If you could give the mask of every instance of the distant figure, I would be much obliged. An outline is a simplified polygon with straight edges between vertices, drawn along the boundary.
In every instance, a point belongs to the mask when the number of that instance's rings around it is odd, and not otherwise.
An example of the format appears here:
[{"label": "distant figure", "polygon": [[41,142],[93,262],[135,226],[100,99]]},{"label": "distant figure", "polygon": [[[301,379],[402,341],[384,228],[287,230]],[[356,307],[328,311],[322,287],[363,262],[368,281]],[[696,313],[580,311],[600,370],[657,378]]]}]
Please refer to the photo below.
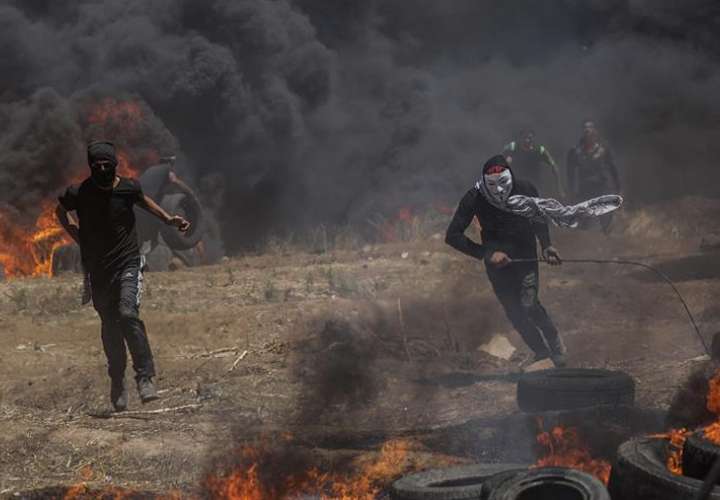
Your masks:
[{"label": "distant figure", "polygon": [[[484,165],[478,183],[463,196],[447,230],[445,242],[457,250],[477,259],[484,260],[487,274],[496,295],[511,323],[534,354],[533,362],[548,358],[558,367],[565,366],[566,348],[551,318],[539,300],[539,268],[537,258],[537,241],[541,245],[543,258],[552,265],[559,265],[561,261],[559,253],[551,244],[549,229],[546,222],[536,220],[514,213],[509,204],[513,195],[539,197],[538,192],[533,184],[515,177],[503,155],[498,155],[489,159]],[[482,245],[463,234],[476,216],[482,228]]]},{"label": "distant figure", "polygon": [[565,194],[557,165],[546,147],[535,142],[535,132],[531,129],[522,129],[515,140],[505,145],[503,151],[504,156],[513,169],[514,173],[542,188],[547,184],[546,175],[548,167],[552,170],[558,197],[564,198]]},{"label": "distant figure", "polygon": [[111,142],[95,141],[88,144],[87,153],[91,175],[79,185],[71,185],[59,199],[56,214],[63,227],[80,247],[82,264],[93,303],[101,319],[101,336],[108,363],[108,371],[111,381],[110,399],[116,412],[127,409],[128,396],[125,384],[125,372],[127,360],[126,346],[130,351],[136,376],[137,390],[143,403],[158,399],[158,393],[152,379],[155,375],[154,363],[144,324],[138,315],[143,287],[143,275],[144,259],[140,254],[133,207],[137,205],[165,223],[176,227],[183,233],[191,226],[183,217],[170,215],[145,194],[137,180],[116,176],[117,159],[114,146]]},{"label": "distant figure", "polygon": [[[194,192],[174,171],[176,156],[160,157],[159,164],[148,168],[143,172],[139,179],[144,193],[152,199],[160,203],[163,196],[169,192],[181,192],[192,198],[197,206],[200,205]],[[141,253],[146,256],[157,244],[158,234],[157,225],[147,213],[137,211],[138,221],[138,235]]]},{"label": "distant figure", "polygon": [[[577,200],[581,200],[595,197],[610,193],[621,193],[620,180],[613,156],[608,146],[601,140],[594,121],[585,120],[582,126],[582,134],[578,144],[569,151],[567,157],[567,165],[568,187],[571,196]],[[599,217],[599,222],[605,234],[609,233],[612,217],[612,213]]]}]

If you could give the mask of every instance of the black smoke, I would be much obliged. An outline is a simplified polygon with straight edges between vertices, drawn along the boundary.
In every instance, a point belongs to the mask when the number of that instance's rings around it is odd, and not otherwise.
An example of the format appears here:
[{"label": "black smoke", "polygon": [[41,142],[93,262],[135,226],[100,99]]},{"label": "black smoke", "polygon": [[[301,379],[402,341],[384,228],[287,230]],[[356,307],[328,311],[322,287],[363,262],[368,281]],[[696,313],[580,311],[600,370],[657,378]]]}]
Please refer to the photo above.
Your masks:
[{"label": "black smoke", "polygon": [[81,104],[91,96],[97,99],[134,97],[150,111],[149,145],[133,142],[129,147],[175,149],[187,159],[185,169],[197,186],[222,183],[224,198],[213,201],[230,251],[254,245],[268,234],[320,224],[362,223],[375,212],[387,212],[398,205],[423,205],[439,199],[452,202],[469,186],[483,161],[499,150],[517,128],[530,124],[562,164],[566,150],[576,142],[581,120],[593,116],[616,152],[628,199],[637,203],[690,194],[717,195],[720,176],[714,162],[720,152],[720,7],[715,1],[587,0],[508,1],[355,0],[82,0],[73,3],[42,0],[6,0],[0,7],[0,205],[21,213],[32,212],[40,199],[54,194],[73,173],[87,131]]}]

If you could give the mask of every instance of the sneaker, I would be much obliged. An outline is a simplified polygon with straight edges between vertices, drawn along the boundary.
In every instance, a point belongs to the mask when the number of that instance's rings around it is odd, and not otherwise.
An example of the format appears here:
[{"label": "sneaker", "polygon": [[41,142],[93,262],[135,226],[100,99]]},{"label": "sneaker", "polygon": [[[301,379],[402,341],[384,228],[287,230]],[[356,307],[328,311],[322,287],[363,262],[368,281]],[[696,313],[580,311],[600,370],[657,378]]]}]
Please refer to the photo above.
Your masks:
[{"label": "sneaker", "polygon": [[550,358],[545,357],[545,358],[538,360],[531,364],[524,367],[523,372],[525,373],[529,373],[537,371],[553,369],[554,365]]},{"label": "sneaker", "polygon": [[563,353],[559,353],[551,355],[551,358],[552,362],[556,368],[563,368],[567,367],[567,362],[566,355]]},{"label": "sneaker", "polygon": [[159,399],[156,387],[152,380],[148,377],[142,377],[137,380],[137,388],[142,404]]},{"label": "sneaker", "polygon": [[530,367],[542,361],[547,360],[550,356],[546,353],[533,353],[527,357],[519,363],[519,367],[520,371],[526,371]]},{"label": "sneaker", "polygon": [[111,382],[111,389],[110,396],[111,402],[115,411],[119,412],[127,410],[128,404],[128,394],[125,382],[125,379],[120,380]]}]

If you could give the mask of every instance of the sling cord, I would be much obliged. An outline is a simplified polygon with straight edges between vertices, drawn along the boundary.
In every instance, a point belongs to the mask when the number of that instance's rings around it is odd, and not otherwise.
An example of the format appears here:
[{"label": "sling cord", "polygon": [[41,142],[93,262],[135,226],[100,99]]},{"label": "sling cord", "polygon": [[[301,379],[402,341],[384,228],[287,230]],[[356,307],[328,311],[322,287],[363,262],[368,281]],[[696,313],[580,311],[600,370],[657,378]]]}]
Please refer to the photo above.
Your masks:
[{"label": "sling cord", "polygon": [[[694,318],[686,302],[677,288],[670,278],[664,273],[658,269],[647,264],[635,261],[626,260],[592,259],[561,259],[561,263],[584,263],[605,264],[628,265],[641,267],[649,270],[654,273],[670,286],[677,296],[684,308],[697,336],[701,343],[706,353],[711,356],[710,350],[706,343]],[[544,259],[512,259],[510,263],[533,262],[548,262]]]}]

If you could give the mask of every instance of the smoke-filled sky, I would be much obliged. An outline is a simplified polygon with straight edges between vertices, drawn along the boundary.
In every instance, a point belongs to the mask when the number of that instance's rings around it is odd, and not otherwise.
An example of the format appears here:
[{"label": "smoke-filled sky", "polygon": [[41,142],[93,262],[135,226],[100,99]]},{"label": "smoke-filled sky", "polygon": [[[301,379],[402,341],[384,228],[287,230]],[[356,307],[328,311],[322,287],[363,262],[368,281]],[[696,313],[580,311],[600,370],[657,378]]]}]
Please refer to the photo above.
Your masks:
[{"label": "smoke-filled sky", "polygon": [[0,208],[31,216],[39,201],[55,194],[83,163],[83,141],[97,132],[88,126],[87,105],[107,97],[140,101],[147,121],[120,144],[134,154],[151,150],[180,153],[185,161],[178,167],[198,186],[210,186],[229,250],[251,245],[272,232],[326,223],[359,222],[402,205],[421,206],[438,201],[453,204],[476,177],[479,167],[522,127],[530,125],[563,166],[566,152],[577,140],[582,119],[593,117],[615,152],[630,204],[690,194],[719,195],[720,186],[720,5],[714,0],[451,0],[77,0],[0,0]]}]

